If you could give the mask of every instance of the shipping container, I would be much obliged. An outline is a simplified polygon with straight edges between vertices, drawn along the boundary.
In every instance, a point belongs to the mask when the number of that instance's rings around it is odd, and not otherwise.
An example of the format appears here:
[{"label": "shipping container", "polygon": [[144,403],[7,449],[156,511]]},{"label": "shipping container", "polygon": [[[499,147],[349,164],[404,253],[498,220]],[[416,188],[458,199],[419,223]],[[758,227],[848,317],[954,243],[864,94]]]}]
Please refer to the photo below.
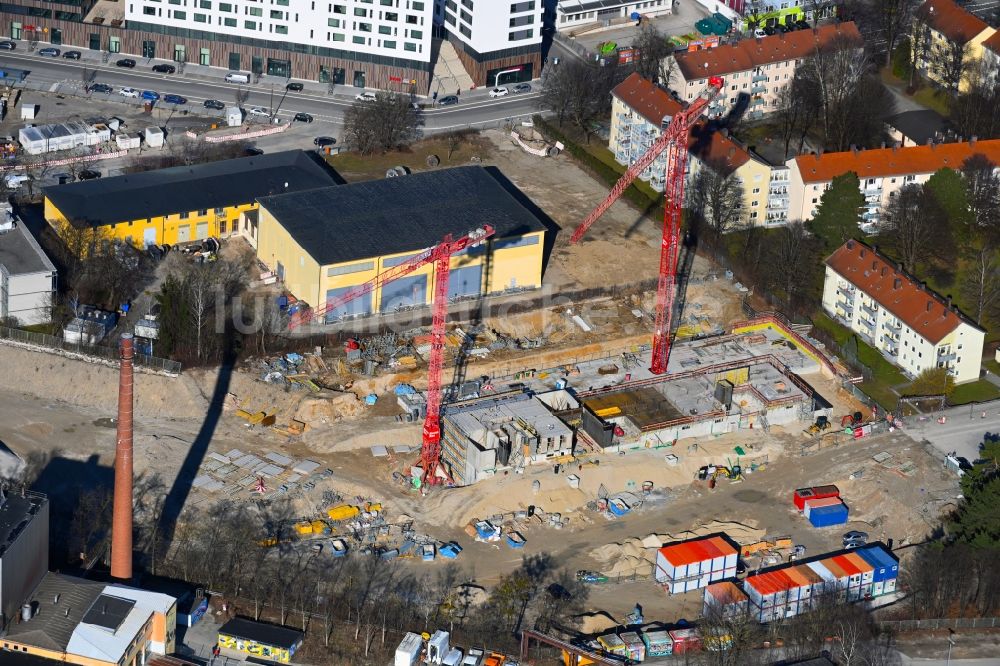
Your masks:
[{"label": "shipping container", "polygon": [[849,583],[849,574],[832,558],[827,558],[822,561],[823,566],[826,567],[835,578],[836,584],[834,589],[840,590],[846,588]]},{"label": "shipping container", "polygon": [[810,512],[809,519],[810,523],[815,527],[819,528],[845,524],[848,520],[849,516],[849,511],[847,505],[840,501],[839,505],[813,508]]},{"label": "shipping container", "polygon": [[624,641],[616,634],[607,634],[609,635],[600,636],[596,639],[604,651],[606,652],[624,657],[627,657],[627,647]]},{"label": "shipping container", "polygon": [[809,517],[813,509],[823,507],[836,506],[843,502],[839,497],[822,497],[824,498],[807,499],[804,504],[803,515],[807,518]]},{"label": "shipping container", "polygon": [[630,661],[642,662],[645,658],[645,644],[637,632],[625,632],[620,635],[621,640],[625,643],[627,650],[626,656]]},{"label": "shipping container", "polygon": [[872,583],[878,583],[884,581],[887,576],[887,568],[877,555],[877,549],[873,547],[857,549],[855,552],[873,567],[872,576]]},{"label": "shipping container", "polygon": [[837,580],[835,574],[828,569],[821,560],[820,561],[810,562],[805,565],[809,568],[822,579],[823,583],[816,592],[820,594],[835,590],[837,586]]},{"label": "shipping container", "polygon": [[700,638],[696,629],[692,628],[678,629],[669,631],[673,644],[673,654],[683,654],[688,652],[697,650],[700,646]]},{"label": "shipping container", "polygon": [[876,581],[898,577],[898,561],[882,544],[873,544],[857,550],[860,555],[877,567],[881,567],[881,571],[877,572],[874,577]]},{"label": "shipping container", "polygon": [[395,653],[394,666],[414,666],[419,659],[423,646],[423,641],[420,635],[408,631],[399,645]]},{"label": "shipping container", "polygon": [[838,488],[833,485],[826,485],[808,488],[804,488],[796,490],[793,496],[793,502],[799,511],[804,511],[804,502],[808,499],[816,499],[828,497],[839,497],[840,493]]},{"label": "shipping container", "polygon": [[666,630],[656,630],[644,632],[642,636],[643,641],[646,647],[646,657],[669,656],[673,654],[673,639]]},{"label": "shipping container", "polygon": [[873,577],[874,567],[856,552],[850,552],[843,556],[847,559],[860,571],[861,577],[860,581],[862,585],[871,584],[873,581]]},{"label": "shipping container", "polygon": [[658,582],[665,585],[672,594],[701,588],[712,582],[735,574],[736,561],[738,553],[737,548],[718,535],[689,541],[668,544],[657,550],[655,578]]}]

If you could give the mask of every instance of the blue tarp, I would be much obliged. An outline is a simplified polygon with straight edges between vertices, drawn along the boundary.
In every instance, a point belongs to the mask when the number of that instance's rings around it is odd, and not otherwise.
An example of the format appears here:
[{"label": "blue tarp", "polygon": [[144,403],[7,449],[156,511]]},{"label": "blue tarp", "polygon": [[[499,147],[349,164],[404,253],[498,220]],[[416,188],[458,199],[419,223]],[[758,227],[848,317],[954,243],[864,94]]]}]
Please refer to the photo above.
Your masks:
[{"label": "blue tarp", "polygon": [[416,394],[416,389],[412,386],[408,384],[399,384],[394,388],[395,395],[399,396],[402,395],[407,395]]},{"label": "blue tarp", "polygon": [[440,548],[438,552],[443,557],[450,559],[455,559],[463,549],[459,545],[453,542],[449,542]]},{"label": "blue tarp", "polygon": [[376,404],[377,400],[377,395],[373,393],[367,395],[364,399],[365,404],[370,406]]}]

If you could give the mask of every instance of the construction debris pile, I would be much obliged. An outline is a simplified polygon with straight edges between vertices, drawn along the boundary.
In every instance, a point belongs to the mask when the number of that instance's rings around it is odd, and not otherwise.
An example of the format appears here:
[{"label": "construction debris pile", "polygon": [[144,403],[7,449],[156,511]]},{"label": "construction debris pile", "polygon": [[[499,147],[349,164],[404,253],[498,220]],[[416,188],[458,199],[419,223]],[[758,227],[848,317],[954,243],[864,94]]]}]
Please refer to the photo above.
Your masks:
[{"label": "construction debris pile", "polygon": [[198,474],[192,483],[197,495],[193,500],[196,504],[212,497],[216,499],[222,495],[234,500],[264,499],[268,500],[280,497],[297,497],[316,488],[317,484],[331,477],[333,473],[330,469],[317,473],[320,463],[310,460],[295,461],[277,452],[268,452],[263,458],[234,449],[224,455],[214,452],[209,453],[198,469]]}]

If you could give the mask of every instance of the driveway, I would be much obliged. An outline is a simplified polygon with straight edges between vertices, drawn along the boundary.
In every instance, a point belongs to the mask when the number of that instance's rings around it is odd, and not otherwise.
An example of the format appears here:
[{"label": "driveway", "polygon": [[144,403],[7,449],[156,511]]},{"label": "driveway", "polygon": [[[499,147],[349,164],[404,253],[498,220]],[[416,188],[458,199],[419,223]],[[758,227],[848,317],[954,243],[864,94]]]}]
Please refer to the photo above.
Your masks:
[{"label": "driveway", "polygon": [[[947,455],[953,451],[972,462],[979,457],[979,446],[985,432],[1000,432],[1000,400],[987,403],[953,408],[927,415],[927,420],[920,421],[918,416],[906,417],[904,431],[916,440],[927,440],[942,453]],[[938,418],[943,416],[947,420],[942,424],[937,422]]]}]

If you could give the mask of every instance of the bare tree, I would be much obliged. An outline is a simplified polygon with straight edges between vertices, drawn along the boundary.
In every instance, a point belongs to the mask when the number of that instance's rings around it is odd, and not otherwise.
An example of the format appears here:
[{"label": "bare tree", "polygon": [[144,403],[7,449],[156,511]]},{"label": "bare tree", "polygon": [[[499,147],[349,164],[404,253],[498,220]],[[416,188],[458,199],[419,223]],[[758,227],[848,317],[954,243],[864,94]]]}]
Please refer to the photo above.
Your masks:
[{"label": "bare tree", "polygon": [[777,108],[774,114],[774,119],[784,147],[784,155],[786,159],[790,156],[789,151],[793,139],[798,137],[798,151],[802,150],[806,136],[809,130],[811,117],[809,105],[811,98],[803,88],[804,83],[802,77],[795,77],[789,84],[780,88],[777,100]]},{"label": "bare tree", "polygon": [[637,51],[635,63],[635,71],[646,79],[663,86],[668,86],[676,66],[676,62],[673,57],[674,48],[665,35],[659,31],[649,22],[644,22],[633,40],[633,46]]},{"label": "bare tree", "polygon": [[902,36],[906,34],[909,28],[914,22],[914,13],[919,0],[874,0],[871,14],[881,36],[885,40],[886,54],[886,65],[890,64],[893,51]]},{"label": "bare tree", "polygon": [[541,99],[541,105],[555,114],[560,126],[568,119],[588,142],[594,131],[594,124],[596,120],[605,118],[610,110],[610,91],[630,73],[630,69],[616,64],[609,64],[602,67],[595,63],[587,63],[573,59],[562,63],[548,75]]},{"label": "bare tree", "polygon": [[966,160],[961,169],[966,187],[968,201],[974,222],[980,233],[990,244],[1000,243],[1000,178],[996,173],[996,166],[983,155],[976,153]]},{"label": "bare tree", "polygon": [[985,319],[995,317],[1000,303],[1000,261],[998,257],[996,248],[988,245],[984,245],[967,253],[966,269],[960,287],[965,300],[972,305],[972,314],[977,324],[983,324]]},{"label": "bare tree", "polygon": [[827,48],[819,49],[807,60],[796,74],[804,79],[797,92],[810,92],[814,95],[816,108],[825,140],[829,147],[838,150],[846,149],[851,135],[852,123],[863,116],[859,112],[870,115],[878,113],[870,104],[875,100],[865,100],[864,105],[859,105],[859,94],[863,83],[869,75],[870,63],[866,54],[859,44],[844,38],[837,38]]},{"label": "bare tree", "polygon": [[365,155],[396,149],[409,144],[419,136],[420,117],[406,95],[378,91],[374,100],[357,102],[346,111],[344,118],[344,135],[346,144]]},{"label": "bare tree", "polygon": [[941,252],[946,241],[946,215],[935,198],[920,185],[909,185],[899,190],[882,213],[882,222],[884,234],[890,246],[908,271],[915,272],[917,265]]},{"label": "bare tree", "polygon": [[913,20],[910,25],[908,38],[910,62],[908,88],[913,89],[916,84],[917,71],[928,67],[928,60],[932,41],[929,27],[923,20]]},{"label": "bare tree", "polygon": [[739,227],[745,216],[742,182],[734,172],[724,175],[710,166],[705,165],[698,172],[688,192],[688,207],[696,218],[704,224],[704,228],[712,238],[717,239],[722,235]]},{"label": "bare tree", "polygon": [[936,79],[954,95],[958,93],[963,79],[967,76],[971,64],[970,57],[970,47],[968,43],[962,43],[950,39],[937,42],[931,46],[928,56],[929,60],[929,68]]},{"label": "bare tree", "polygon": [[950,118],[961,136],[990,138],[1000,135],[1000,82],[994,70],[983,60],[979,60],[968,68],[967,77],[968,85],[951,106]]}]

